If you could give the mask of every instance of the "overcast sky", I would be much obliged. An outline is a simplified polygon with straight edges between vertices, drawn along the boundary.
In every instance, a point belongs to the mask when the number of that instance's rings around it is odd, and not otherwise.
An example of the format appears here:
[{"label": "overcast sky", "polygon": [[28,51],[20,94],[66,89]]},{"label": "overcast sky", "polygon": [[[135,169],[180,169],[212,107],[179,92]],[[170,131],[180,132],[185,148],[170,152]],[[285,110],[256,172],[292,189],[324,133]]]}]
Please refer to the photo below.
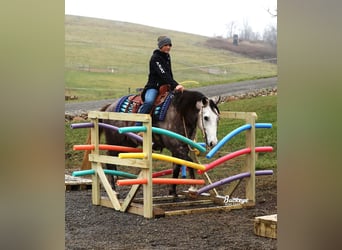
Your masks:
[{"label": "overcast sky", "polygon": [[175,0],[171,1],[143,0],[65,0],[65,14],[92,17],[111,20],[122,21],[146,25],[166,29],[179,31],[207,36],[227,36],[227,25],[232,21],[237,22],[238,26],[242,27],[243,22],[246,20],[252,28],[254,32],[258,32],[262,35],[264,29],[269,25],[276,25],[276,18],[272,17],[267,11],[267,9],[273,10],[277,9],[277,0]]}]

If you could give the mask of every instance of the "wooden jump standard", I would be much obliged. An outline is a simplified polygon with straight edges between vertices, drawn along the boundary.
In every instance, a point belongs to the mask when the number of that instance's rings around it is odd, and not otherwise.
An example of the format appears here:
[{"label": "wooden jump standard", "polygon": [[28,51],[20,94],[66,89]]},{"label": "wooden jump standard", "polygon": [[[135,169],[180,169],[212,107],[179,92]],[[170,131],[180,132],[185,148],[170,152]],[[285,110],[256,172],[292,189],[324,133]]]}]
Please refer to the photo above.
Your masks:
[{"label": "wooden jump standard", "polygon": [[[153,200],[158,200],[158,197],[152,197],[152,191],[153,183],[175,183],[180,184],[182,180],[184,184],[204,184],[204,180],[190,180],[165,178],[157,180],[159,178],[152,178],[152,159],[154,158],[186,165],[201,171],[205,170],[205,166],[175,158],[152,153],[152,132],[160,133],[160,130],[153,130],[150,116],[143,114],[132,114],[108,112],[91,111],[88,115],[92,122],[91,127],[91,146],[81,145],[75,146],[75,150],[91,150],[89,157],[92,167],[93,174],[92,195],[92,203],[95,205],[100,205],[113,208],[118,211],[124,212],[128,212],[144,216],[146,218],[152,218],[158,216],[185,214],[195,213],[209,211],[238,209],[255,205],[255,152],[257,152],[255,145],[255,121],[257,117],[255,113],[235,112],[222,112],[221,117],[233,119],[243,119],[251,126],[246,129],[246,145],[250,150],[246,157],[246,165],[242,170],[248,173],[248,178],[246,186],[246,197],[247,203],[235,204],[227,206],[223,206],[222,201],[217,202],[218,197],[207,201],[203,200],[191,201],[191,204],[198,203],[214,202],[222,205],[217,207],[190,209],[171,211],[165,211],[159,208],[166,205],[164,203],[158,207],[153,206]],[[99,139],[98,130],[99,124],[98,119],[108,119],[130,121],[139,121],[143,123],[142,130],[144,134],[142,141],[143,145],[142,149],[131,150],[127,148],[121,148],[123,151],[135,153],[122,153],[117,157],[102,155],[98,154],[100,150],[117,150],[116,146],[105,145],[99,144]],[[107,170],[102,169],[101,163],[109,163],[140,168],[140,172],[134,179],[126,180],[119,180],[117,185],[132,185],[131,189],[124,200],[119,200],[116,193],[111,187],[105,175]],[[132,202],[139,188],[143,183],[143,204]],[[100,197],[100,184],[101,182],[108,196],[109,197]],[[210,154],[210,159],[218,149]],[[173,203],[168,203],[166,207],[172,206]],[[135,132],[139,132],[135,126]],[[233,185],[236,187],[240,182]],[[123,128],[127,132],[128,128]],[[167,169],[167,174],[171,171]],[[187,204],[190,202],[183,202],[182,203]],[[207,180],[211,183],[210,179]]]}]

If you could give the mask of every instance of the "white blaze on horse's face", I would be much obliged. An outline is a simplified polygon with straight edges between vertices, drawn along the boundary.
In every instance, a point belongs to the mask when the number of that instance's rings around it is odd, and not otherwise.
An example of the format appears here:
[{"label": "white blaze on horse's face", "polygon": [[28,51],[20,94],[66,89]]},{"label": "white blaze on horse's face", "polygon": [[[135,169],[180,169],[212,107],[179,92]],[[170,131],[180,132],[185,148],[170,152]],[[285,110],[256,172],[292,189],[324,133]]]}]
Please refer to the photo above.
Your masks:
[{"label": "white blaze on horse's face", "polygon": [[205,138],[207,146],[212,147],[216,145],[218,141],[217,138],[217,132],[219,116],[219,115],[214,108],[213,110],[210,105],[208,98],[205,103],[201,102],[198,102],[197,105],[198,108],[201,107],[200,109],[198,122],[198,126],[201,130]]}]

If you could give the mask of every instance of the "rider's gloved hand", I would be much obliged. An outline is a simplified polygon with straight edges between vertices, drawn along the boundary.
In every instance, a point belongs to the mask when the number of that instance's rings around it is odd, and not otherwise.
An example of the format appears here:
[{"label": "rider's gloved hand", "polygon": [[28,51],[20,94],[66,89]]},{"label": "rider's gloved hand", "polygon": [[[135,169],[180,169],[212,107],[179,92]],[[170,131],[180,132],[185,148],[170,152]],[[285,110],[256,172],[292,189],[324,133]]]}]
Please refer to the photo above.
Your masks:
[{"label": "rider's gloved hand", "polygon": [[184,88],[184,86],[183,86],[179,84],[179,85],[176,86],[175,91],[178,91],[183,92]]}]

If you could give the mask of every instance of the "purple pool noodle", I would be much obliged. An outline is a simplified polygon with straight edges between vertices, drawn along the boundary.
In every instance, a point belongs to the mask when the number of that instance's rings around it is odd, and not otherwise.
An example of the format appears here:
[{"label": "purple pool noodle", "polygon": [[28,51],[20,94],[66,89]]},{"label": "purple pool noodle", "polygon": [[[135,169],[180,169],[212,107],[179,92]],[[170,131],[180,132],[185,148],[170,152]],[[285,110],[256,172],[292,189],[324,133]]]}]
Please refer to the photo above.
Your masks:
[{"label": "purple pool noodle", "polygon": [[[211,184],[201,188],[197,190],[197,193],[198,195],[209,190],[217,187],[224,184],[230,183],[230,182],[250,176],[250,172],[244,172],[246,173],[242,173],[228,177],[219,181],[215,182]],[[273,174],[273,170],[259,170],[261,171],[256,171],[255,174],[256,176],[263,175],[271,175]]]},{"label": "purple pool noodle", "polygon": [[69,126],[73,129],[84,128],[90,128],[94,127],[94,124],[92,123],[74,123],[76,124],[72,124]]},{"label": "purple pool noodle", "polygon": [[[90,128],[94,127],[94,124],[92,123],[77,123],[76,124],[72,124],[69,126],[73,129],[82,128]],[[99,127],[101,127],[118,131],[119,128],[115,126],[103,123],[98,123]],[[140,142],[144,141],[143,140],[142,137],[139,136],[133,133],[130,132],[125,134]]]}]

